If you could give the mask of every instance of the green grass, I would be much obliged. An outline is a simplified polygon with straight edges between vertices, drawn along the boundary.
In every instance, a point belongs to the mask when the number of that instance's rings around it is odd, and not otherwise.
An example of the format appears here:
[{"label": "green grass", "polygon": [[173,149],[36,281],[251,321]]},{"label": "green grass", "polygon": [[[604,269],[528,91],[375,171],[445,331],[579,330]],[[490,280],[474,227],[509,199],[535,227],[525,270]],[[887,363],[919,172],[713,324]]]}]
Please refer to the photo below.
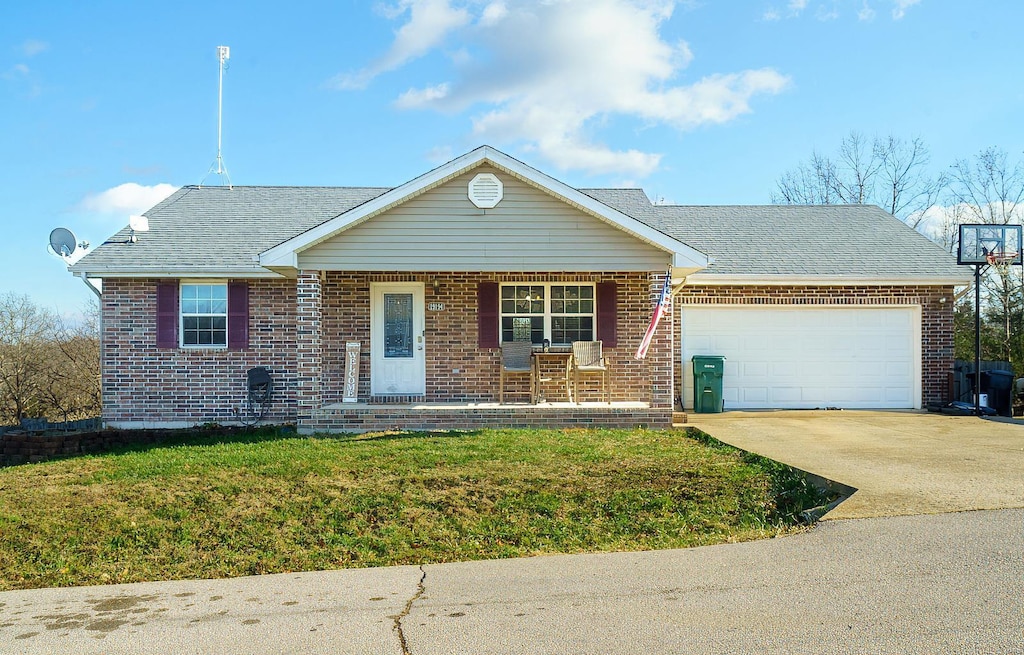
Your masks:
[{"label": "green grass", "polygon": [[265,431],[224,438],[196,436],[176,442],[101,455],[0,469],[0,589],[219,577],[318,569],[429,563],[542,554],[675,548],[772,537],[798,528],[797,512],[819,502],[787,467],[726,447],[697,431],[615,430],[491,430],[468,433],[407,433],[339,438],[310,438]]}]

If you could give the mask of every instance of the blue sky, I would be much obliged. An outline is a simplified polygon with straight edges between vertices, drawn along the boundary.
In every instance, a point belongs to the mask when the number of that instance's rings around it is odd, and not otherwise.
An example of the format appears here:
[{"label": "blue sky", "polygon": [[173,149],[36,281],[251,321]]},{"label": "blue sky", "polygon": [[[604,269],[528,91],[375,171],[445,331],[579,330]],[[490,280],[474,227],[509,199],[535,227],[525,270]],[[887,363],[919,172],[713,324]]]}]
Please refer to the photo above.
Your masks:
[{"label": "blue sky", "polygon": [[665,0],[430,0],[158,3],[45,0],[6,4],[0,30],[0,216],[3,227],[0,292],[28,293],[40,304],[75,313],[91,295],[45,247],[50,230],[61,225],[96,244],[177,187],[201,182],[216,157],[217,45],[232,48],[224,85],[224,159],[234,185],[397,185],[485,142],[573,186],[642,186],[652,197],[682,204],[766,204],[779,176],[816,150],[832,152],[850,131],[924,140],[936,172],[989,146],[999,146],[1016,161],[1024,150],[1024,49],[1018,44],[1024,4],[1007,0],[970,3],[934,0],[753,0],[672,2]]}]

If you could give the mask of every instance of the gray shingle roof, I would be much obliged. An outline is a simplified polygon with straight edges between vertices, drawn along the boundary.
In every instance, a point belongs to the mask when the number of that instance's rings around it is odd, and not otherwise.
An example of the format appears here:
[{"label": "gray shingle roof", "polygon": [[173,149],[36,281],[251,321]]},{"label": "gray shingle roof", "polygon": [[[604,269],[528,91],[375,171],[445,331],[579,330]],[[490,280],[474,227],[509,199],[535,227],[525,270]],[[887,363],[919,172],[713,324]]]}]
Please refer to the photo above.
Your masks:
[{"label": "gray shingle roof", "polygon": [[[840,276],[887,278],[966,278],[967,273],[949,254],[897,219],[877,207],[864,205],[811,206],[774,205],[764,206],[678,206],[652,205],[642,189],[581,189],[583,193],[713,257],[716,261],[703,275]],[[124,228],[73,266],[72,271],[113,274],[119,271],[194,274],[247,271],[262,272],[254,256],[391,190],[386,188],[348,187],[188,187],[181,189],[146,213],[151,231],[139,235],[138,243],[128,243],[129,230]]]},{"label": "gray shingle roof", "polygon": [[652,205],[640,189],[592,189],[583,192],[712,256],[716,260],[702,275],[740,275],[843,276],[883,278],[928,277],[967,278],[968,270],[957,265],[954,257],[903,222],[874,205],[838,205],[694,206]]},{"label": "gray shingle roof", "polygon": [[124,228],[71,267],[71,271],[162,270],[190,270],[196,272],[251,268],[254,272],[264,270],[252,259],[259,253],[325,222],[386,192],[389,188],[343,187],[204,187],[188,186],[182,188],[144,214],[149,220],[150,232],[139,233],[137,243],[128,243],[129,229]]}]

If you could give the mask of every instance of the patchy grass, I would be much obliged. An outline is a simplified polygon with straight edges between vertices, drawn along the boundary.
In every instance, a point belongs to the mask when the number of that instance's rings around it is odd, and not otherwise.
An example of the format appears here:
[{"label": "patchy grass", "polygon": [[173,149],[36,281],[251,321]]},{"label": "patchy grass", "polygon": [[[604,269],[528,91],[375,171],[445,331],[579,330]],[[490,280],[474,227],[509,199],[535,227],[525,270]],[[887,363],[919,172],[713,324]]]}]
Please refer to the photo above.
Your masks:
[{"label": "patchy grass", "polygon": [[491,430],[467,433],[401,433],[313,439],[263,430],[223,439],[198,435],[176,442],[101,455],[0,469],[0,589],[234,576],[305,570],[429,563],[542,554],[675,548],[772,537],[796,529],[798,512],[819,502],[786,467],[723,445],[696,431],[613,430]]}]

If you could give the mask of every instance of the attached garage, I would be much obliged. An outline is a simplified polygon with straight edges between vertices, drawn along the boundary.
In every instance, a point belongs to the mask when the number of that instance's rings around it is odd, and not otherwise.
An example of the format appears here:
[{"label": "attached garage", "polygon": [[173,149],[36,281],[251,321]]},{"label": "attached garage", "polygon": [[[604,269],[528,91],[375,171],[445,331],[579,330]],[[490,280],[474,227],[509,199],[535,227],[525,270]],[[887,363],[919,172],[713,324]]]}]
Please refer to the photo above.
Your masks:
[{"label": "attached garage", "polygon": [[786,408],[921,408],[921,306],[824,306],[684,305],[681,310],[683,397],[686,408],[693,408],[692,355],[721,355],[726,357],[723,384],[725,409]]}]

